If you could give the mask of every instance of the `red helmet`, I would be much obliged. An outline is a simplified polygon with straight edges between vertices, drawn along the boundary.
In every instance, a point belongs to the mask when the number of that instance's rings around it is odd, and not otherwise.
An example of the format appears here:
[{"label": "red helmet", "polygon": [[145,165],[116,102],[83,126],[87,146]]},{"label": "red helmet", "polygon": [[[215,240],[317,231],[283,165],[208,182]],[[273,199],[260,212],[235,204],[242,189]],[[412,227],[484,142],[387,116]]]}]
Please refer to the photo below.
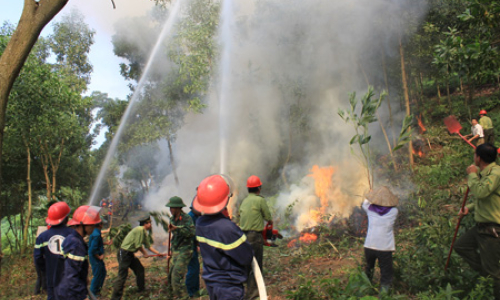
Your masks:
[{"label": "red helmet", "polygon": [[63,202],[57,202],[55,203],[49,207],[48,212],[48,216],[46,219],[46,223],[52,226],[55,226],[61,224],[68,215],[70,214],[71,210],[67,203]]},{"label": "red helmet", "polygon": [[203,180],[198,187],[196,196],[194,200],[192,205],[194,210],[201,213],[203,215],[211,215],[216,214],[222,211],[227,205],[229,199],[231,195],[230,188],[227,182],[222,175],[211,175]]},{"label": "red helmet", "polygon": [[487,114],[486,110],[480,110],[479,115],[486,115]]},{"label": "red helmet", "polygon": [[97,224],[101,222],[101,219],[99,213],[100,207],[94,206],[83,205],[76,209],[73,215],[73,217],[68,223],[69,226],[80,225],[93,225]]},{"label": "red helmet", "polygon": [[260,178],[258,176],[252,175],[247,180],[247,188],[253,188],[262,186],[262,184]]}]

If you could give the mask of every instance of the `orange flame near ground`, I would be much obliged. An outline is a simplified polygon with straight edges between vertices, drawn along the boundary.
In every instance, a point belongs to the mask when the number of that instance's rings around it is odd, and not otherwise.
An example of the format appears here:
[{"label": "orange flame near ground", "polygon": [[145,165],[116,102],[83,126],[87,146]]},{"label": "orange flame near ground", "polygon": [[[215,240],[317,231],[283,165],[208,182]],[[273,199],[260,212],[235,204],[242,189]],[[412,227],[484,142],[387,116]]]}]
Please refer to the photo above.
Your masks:
[{"label": "orange flame near ground", "polygon": [[310,233],[303,233],[298,239],[294,239],[290,241],[287,245],[288,248],[291,248],[297,246],[297,241],[301,242],[300,243],[299,246],[300,244],[304,244],[308,245],[316,241],[317,241],[318,237],[316,234]]},{"label": "orange flame near ground", "polygon": [[307,175],[313,177],[315,181],[315,194],[319,197],[321,206],[319,212],[314,210],[310,212],[312,218],[317,222],[321,221],[321,216],[325,214],[329,205],[329,198],[328,196],[332,186],[332,177],[335,172],[336,171],[334,167],[319,167],[318,165],[314,165],[311,170],[312,174]]},{"label": "orange flame near ground", "polygon": [[309,244],[316,241],[318,237],[316,234],[310,233],[304,233],[299,239],[302,243]]},{"label": "orange flame near ground", "polygon": [[425,128],[421,119],[421,115],[420,114],[417,118],[418,123],[419,127],[419,130],[420,134],[424,134],[422,133],[426,132],[426,128]]},{"label": "orange flame near ground", "polygon": [[417,151],[414,149],[412,149],[412,153],[415,155],[418,155],[419,157],[423,157],[424,155],[423,151],[419,150]]}]

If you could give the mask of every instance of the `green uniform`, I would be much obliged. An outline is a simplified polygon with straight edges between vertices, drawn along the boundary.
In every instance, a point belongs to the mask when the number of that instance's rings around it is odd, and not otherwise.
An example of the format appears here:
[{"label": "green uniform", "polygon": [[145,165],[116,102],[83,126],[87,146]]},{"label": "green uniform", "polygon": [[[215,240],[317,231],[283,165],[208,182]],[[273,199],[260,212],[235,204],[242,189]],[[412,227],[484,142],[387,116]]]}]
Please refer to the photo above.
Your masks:
[{"label": "green uniform", "polygon": [[185,282],[189,262],[191,259],[193,252],[193,239],[195,235],[195,227],[191,217],[183,212],[182,212],[177,220],[171,219],[171,224],[177,226],[176,230],[172,232],[173,236],[172,241],[172,255],[168,277],[167,295],[169,296],[169,299],[189,299]]},{"label": "green uniform", "polygon": [[[261,232],[264,230],[264,220],[268,221],[272,219],[271,214],[265,199],[262,196],[251,193],[242,202],[239,209],[240,221],[240,227],[247,236],[247,240],[253,248],[254,255],[262,272],[263,272],[263,248],[264,240]],[[250,270],[248,277],[246,290],[244,298],[245,300],[250,299],[257,299],[259,295],[257,285],[254,276],[253,271]]]},{"label": "green uniform", "polygon": [[474,218],[476,225],[459,238],[454,248],[456,252],[466,260],[470,266],[484,276],[491,276],[494,281],[494,294],[496,300],[500,300],[500,239],[496,233],[500,233],[500,167],[495,163],[491,163],[480,172],[480,174],[472,173],[468,175],[468,185],[472,194],[477,198],[474,203],[468,205],[469,209],[474,210]]},{"label": "green uniform", "polygon": [[487,143],[494,144],[494,128],[491,119],[487,116],[483,116],[479,118],[479,123],[483,129],[484,137],[484,141]]},{"label": "green uniform", "polygon": [[124,239],[118,252],[117,257],[119,264],[118,277],[115,283],[111,300],[120,300],[123,294],[123,290],[128,274],[128,268],[132,269],[136,277],[137,284],[139,292],[145,290],[145,272],[140,260],[133,254],[137,251],[144,245],[148,249],[151,247],[148,235],[146,229],[142,226],[138,226],[131,230]]},{"label": "green uniform", "polygon": [[264,220],[271,221],[271,214],[266,202],[266,200],[262,196],[251,193],[243,200],[240,206],[239,210],[240,218],[240,228],[244,231],[258,231],[262,232],[264,228]]},{"label": "green uniform", "polygon": [[124,239],[120,248],[131,252],[137,252],[144,244],[144,247],[148,249],[150,248],[150,244],[149,239],[147,235],[146,228],[145,230],[143,226],[138,226],[131,230]]}]

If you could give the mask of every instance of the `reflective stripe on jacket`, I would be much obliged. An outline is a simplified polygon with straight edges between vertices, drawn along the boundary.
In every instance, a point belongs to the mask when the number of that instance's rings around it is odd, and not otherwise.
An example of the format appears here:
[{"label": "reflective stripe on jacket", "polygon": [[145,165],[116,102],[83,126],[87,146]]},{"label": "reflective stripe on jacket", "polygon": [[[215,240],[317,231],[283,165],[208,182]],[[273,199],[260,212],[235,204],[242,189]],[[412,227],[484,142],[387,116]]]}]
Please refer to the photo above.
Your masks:
[{"label": "reflective stripe on jacket", "polygon": [[201,255],[203,259],[203,279],[210,285],[218,284],[225,285],[237,285],[241,284],[247,280],[247,272],[251,266],[253,255],[253,251],[251,245],[246,241],[246,237],[240,228],[225,216],[220,213],[216,215],[207,215],[199,217],[196,224],[196,238],[199,243]]}]

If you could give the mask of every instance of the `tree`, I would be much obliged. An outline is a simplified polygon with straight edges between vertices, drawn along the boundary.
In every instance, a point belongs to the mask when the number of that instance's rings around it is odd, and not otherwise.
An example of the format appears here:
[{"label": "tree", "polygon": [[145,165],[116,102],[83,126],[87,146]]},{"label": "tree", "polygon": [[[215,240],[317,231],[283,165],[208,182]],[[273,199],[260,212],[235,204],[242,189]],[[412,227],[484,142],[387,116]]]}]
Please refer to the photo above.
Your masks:
[{"label": "tree", "polygon": [[[67,4],[68,0],[41,0],[37,1],[29,0],[24,0],[24,5],[21,17],[18,25],[0,58],[0,163],[2,156],[2,151],[6,111],[10,92],[15,81],[30,52],[38,38],[42,30],[63,7]],[[1,230],[0,232],[0,265],[1,263]],[[2,215],[2,211],[0,211],[0,220]],[[0,167],[0,174],[3,172]]]},{"label": "tree", "polygon": [[55,55],[57,63],[55,67],[64,74],[69,86],[76,92],[80,93],[87,90],[87,86],[90,82],[90,75],[92,71],[92,65],[90,64],[88,55],[91,47],[94,42],[95,31],[90,29],[88,25],[85,23],[83,15],[78,10],[72,10],[70,14],[63,16],[61,21],[53,25],[54,32],[49,38],[50,47]]}]

